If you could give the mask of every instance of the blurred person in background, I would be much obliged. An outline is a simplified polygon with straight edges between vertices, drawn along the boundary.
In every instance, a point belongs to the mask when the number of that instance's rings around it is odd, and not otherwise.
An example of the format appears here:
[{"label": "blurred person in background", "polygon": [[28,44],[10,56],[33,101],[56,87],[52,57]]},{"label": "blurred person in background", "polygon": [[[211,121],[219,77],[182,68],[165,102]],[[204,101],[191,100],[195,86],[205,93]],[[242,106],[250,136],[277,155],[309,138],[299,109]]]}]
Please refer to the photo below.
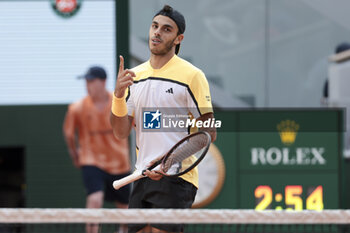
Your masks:
[{"label": "blurred person in background", "polygon": [[[327,77],[325,84],[324,82],[323,95],[323,97],[321,101],[322,105],[328,107],[333,107],[334,105],[338,105],[338,107],[343,107],[345,110],[344,115],[345,119],[344,124],[345,124],[344,141],[344,157],[346,158],[350,158],[350,126],[347,122],[349,122],[349,102],[347,101],[345,96],[341,97],[339,97],[335,102],[334,100],[334,96],[337,96],[338,94],[329,92],[329,81],[331,77]],[[338,44],[335,48],[334,54],[336,55],[346,51],[350,50],[350,43],[348,42],[343,42]],[[332,99],[330,103],[329,94],[333,95],[333,100]],[[342,85],[339,83],[334,86],[340,85]],[[340,98],[342,98],[343,99],[339,102]],[[345,81],[345,77],[344,76],[343,81]],[[346,83],[342,83],[343,86]],[[336,88],[337,89],[340,87]],[[333,91],[334,92],[335,88]]]},{"label": "blurred person in background", "polygon": [[[67,147],[73,163],[75,167],[81,169],[83,180],[87,194],[86,203],[86,208],[102,208],[104,200],[115,202],[117,208],[127,208],[129,200],[130,186],[126,186],[119,190],[114,190],[112,184],[114,180],[122,178],[130,174],[130,168],[128,138],[120,140],[115,138],[109,120],[112,98],[112,94],[106,88],[106,83],[107,75],[105,71],[102,67],[95,66],[89,68],[86,74],[80,77],[85,79],[88,95],[76,102],[69,105],[64,121],[63,130]],[[86,233],[93,233],[98,232],[98,224],[87,224],[86,229]],[[123,232],[123,225],[120,232]]]},{"label": "blurred person in background", "polygon": [[[327,78],[324,84],[323,89],[323,98],[321,99],[321,103],[323,106],[327,106],[328,105],[329,89],[329,82],[328,78]],[[339,44],[335,47],[335,54],[338,54],[350,49],[350,43],[346,42],[343,42]]]}]

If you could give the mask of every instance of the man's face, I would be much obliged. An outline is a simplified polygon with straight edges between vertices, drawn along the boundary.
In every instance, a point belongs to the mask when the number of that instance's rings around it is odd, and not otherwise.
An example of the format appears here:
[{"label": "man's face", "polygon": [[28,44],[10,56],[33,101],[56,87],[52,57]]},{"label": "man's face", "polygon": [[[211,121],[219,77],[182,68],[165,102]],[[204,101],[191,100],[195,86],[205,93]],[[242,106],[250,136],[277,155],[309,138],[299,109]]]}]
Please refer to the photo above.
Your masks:
[{"label": "man's face", "polygon": [[149,31],[149,47],[152,54],[159,55],[164,55],[171,51],[175,46],[181,42],[183,35],[177,35],[178,31],[178,28],[176,24],[173,20],[166,16],[159,15],[154,18]]},{"label": "man's face", "polygon": [[105,88],[105,80],[104,80],[97,78],[93,78],[95,79],[87,80],[86,81],[86,86],[89,97],[90,95],[93,98],[97,96],[102,93]]}]

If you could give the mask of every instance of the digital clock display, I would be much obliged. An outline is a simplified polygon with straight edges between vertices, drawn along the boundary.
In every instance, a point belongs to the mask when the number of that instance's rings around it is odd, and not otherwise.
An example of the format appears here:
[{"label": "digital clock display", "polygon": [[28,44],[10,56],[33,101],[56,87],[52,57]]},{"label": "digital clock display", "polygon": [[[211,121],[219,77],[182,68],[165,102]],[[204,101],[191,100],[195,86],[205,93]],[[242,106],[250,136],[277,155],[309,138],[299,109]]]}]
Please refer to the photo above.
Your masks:
[{"label": "digital clock display", "polygon": [[[255,210],[259,210],[272,209],[272,202],[278,203],[273,209],[280,210],[284,209],[289,210],[301,210],[305,209],[310,210],[317,210],[319,211],[324,209],[323,198],[323,189],[322,185],[308,187],[305,189],[300,185],[289,185],[285,186],[283,193],[275,193],[272,188],[268,185],[260,185],[255,189],[254,194],[256,202]],[[303,195],[305,191],[307,195]]]},{"label": "digital clock display", "polygon": [[340,160],[342,156],[341,144],[342,138],[342,130],[341,123],[335,125],[334,122],[341,121],[341,112],[313,111],[265,111],[252,113],[248,112],[240,114],[239,120],[240,124],[239,139],[239,198],[240,208],[244,209],[267,210],[313,210],[320,211],[324,209],[336,209],[341,208],[341,169]]},{"label": "digital clock display", "polygon": [[241,208],[260,210],[315,210],[319,211],[325,209],[334,209],[339,208],[339,193],[334,191],[338,189],[337,175],[329,172],[311,174],[308,172],[298,172],[297,174],[287,173],[283,174],[282,172],[265,174],[259,172],[259,173],[248,174],[242,175],[242,181],[240,193],[241,195]]}]

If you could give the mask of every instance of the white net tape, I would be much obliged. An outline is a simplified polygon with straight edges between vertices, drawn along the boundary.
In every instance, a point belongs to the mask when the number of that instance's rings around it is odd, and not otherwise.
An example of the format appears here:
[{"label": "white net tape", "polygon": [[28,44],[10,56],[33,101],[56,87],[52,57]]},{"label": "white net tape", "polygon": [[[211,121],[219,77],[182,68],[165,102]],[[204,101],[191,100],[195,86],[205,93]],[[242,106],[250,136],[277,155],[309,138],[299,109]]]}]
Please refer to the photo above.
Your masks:
[{"label": "white net tape", "polygon": [[244,210],[208,209],[34,209],[27,208],[19,209],[9,209],[5,208],[0,210],[0,223],[84,223],[88,222],[111,223],[181,223],[204,224],[350,224],[350,210],[298,211],[266,211]]}]

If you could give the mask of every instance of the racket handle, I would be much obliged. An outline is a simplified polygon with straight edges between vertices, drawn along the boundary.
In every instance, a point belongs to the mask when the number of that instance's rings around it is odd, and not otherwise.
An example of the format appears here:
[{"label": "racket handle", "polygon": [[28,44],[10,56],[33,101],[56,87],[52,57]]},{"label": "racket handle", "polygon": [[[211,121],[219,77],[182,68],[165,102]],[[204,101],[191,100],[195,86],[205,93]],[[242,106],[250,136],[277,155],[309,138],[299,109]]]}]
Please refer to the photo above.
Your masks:
[{"label": "racket handle", "polygon": [[136,171],[130,175],[127,176],[121,179],[117,180],[114,181],[113,184],[114,189],[118,190],[119,189],[124,186],[133,182],[144,177],[142,174],[142,171]]}]

